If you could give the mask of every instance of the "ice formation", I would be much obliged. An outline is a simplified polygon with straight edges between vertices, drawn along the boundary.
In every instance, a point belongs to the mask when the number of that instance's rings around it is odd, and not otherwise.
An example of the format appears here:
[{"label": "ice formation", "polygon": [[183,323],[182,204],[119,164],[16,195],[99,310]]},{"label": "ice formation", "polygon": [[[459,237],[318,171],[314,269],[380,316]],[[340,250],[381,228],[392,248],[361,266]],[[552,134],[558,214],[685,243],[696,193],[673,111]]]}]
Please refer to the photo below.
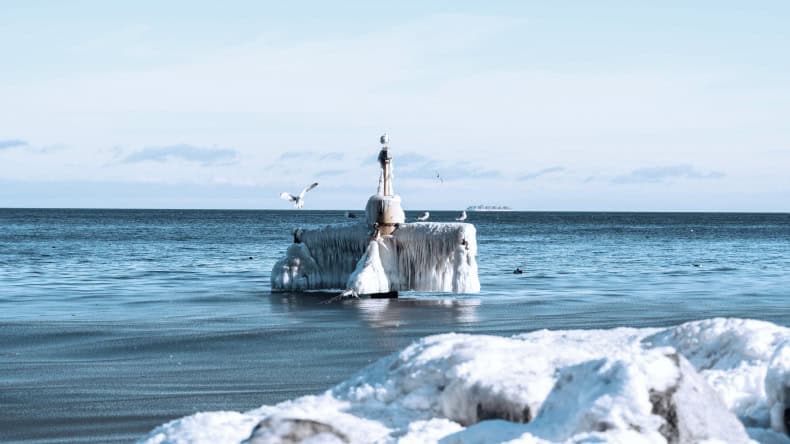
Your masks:
[{"label": "ice formation", "polygon": [[287,250],[286,257],[275,263],[271,275],[271,287],[273,291],[335,289],[346,290],[351,294],[371,294],[410,290],[464,293],[477,293],[480,289],[476,260],[477,248],[475,227],[467,223],[405,223],[405,216],[400,204],[400,196],[394,195],[392,180],[392,160],[387,146],[389,138],[384,135],[381,139],[383,146],[378,156],[382,170],[377,194],[368,199],[365,220],[355,223],[331,225],[309,230],[296,229],[294,233],[294,243]]},{"label": "ice formation", "polygon": [[761,321],[720,318],[687,323],[667,329],[632,329],[551,331],[545,330],[509,337],[456,334],[435,335],[419,340],[402,351],[382,359],[319,396],[307,396],[243,413],[225,412],[201,413],[172,421],[153,430],[140,443],[210,442],[215,443],[268,442],[427,443],[550,443],[738,443],[752,442],[790,444],[787,427],[790,403],[790,329]]},{"label": "ice formation", "polygon": [[478,278],[476,258],[477,251],[475,227],[465,223],[413,223],[401,224],[394,234],[372,237],[365,222],[333,225],[309,230],[301,230],[296,234],[298,243],[291,244],[286,253],[286,257],[275,264],[271,276],[272,290],[352,289],[359,294],[383,293],[408,290],[471,293],[479,292],[480,286]]}]

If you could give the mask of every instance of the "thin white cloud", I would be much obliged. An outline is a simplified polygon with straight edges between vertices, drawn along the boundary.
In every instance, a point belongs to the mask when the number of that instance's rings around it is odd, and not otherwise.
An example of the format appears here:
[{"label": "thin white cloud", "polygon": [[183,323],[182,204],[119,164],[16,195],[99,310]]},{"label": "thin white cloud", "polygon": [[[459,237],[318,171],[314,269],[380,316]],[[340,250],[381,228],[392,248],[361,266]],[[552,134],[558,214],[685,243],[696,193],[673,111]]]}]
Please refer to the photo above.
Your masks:
[{"label": "thin white cloud", "polygon": [[18,147],[23,147],[28,146],[28,143],[25,141],[17,139],[8,139],[6,140],[0,140],[0,150],[4,149],[8,149]]},{"label": "thin white cloud", "polygon": [[326,153],[311,151],[291,151],[282,153],[278,158],[277,161],[285,161],[297,159],[313,159],[321,161],[340,161],[344,159],[345,154],[341,152],[326,152]]},{"label": "thin white cloud", "polygon": [[524,181],[533,180],[545,175],[566,171],[564,167],[556,166],[554,167],[544,168],[544,169],[523,175],[518,178],[519,181]]},{"label": "thin white cloud", "polygon": [[637,169],[628,174],[615,177],[611,182],[619,184],[652,183],[662,182],[668,179],[674,178],[695,179],[718,179],[724,177],[724,173],[716,171],[704,172],[697,169],[691,165],[683,164],[681,165],[674,165],[654,167],[649,167]]},{"label": "thin white cloud", "polygon": [[344,153],[340,152],[331,152],[320,155],[319,160],[326,161],[340,161],[344,159]]},{"label": "thin white cloud", "polygon": [[279,156],[278,160],[282,161],[287,160],[299,159],[312,157],[316,153],[309,151],[295,151],[293,152],[287,152],[283,153]]},{"label": "thin white cloud", "polygon": [[124,163],[135,163],[149,161],[163,162],[175,159],[197,162],[203,165],[209,165],[232,162],[236,159],[238,153],[234,150],[225,148],[207,148],[184,144],[156,147],[147,147],[139,151],[130,154],[121,161]]},{"label": "thin white cloud", "polygon": [[447,181],[482,179],[494,179],[502,177],[502,173],[498,170],[480,166],[468,161],[464,161],[448,162],[413,153],[406,153],[395,158],[395,175],[400,178]]},{"label": "thin white cloud", "polygon": [[323,170],[319,171],[314,175],[317,177],[329,177],[340,176],[347,173],[348,171],[349,170],[337,169],[330,169],[328,170]]}]

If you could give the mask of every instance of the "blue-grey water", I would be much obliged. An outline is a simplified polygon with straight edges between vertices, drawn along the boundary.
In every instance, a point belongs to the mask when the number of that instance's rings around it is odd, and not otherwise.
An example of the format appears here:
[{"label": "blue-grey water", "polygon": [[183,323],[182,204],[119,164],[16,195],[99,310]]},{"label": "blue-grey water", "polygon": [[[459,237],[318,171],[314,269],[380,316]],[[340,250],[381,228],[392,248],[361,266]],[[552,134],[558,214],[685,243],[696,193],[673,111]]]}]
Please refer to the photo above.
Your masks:
[{"label": "blue-grey water", "polygon": [[[606,328],[616,326],[664,326],[695,319],[725,316],[756,318],[790,326],[790,214],[592,213],[469,213],[468,222],[477,225],[481,292],[475,295],[402,293],[399,300],[366,299],[322,305],[331,294],[272,294],[269,289],[269,271],[291,241],[291,228],[345,221],[344,211],[68,210],[0,209],[0,442],[129,442],[167,420],[204,410],[244,410],[327,389],[370,362],[398,350],[421,336],[450,331],[505,335],[545,328]],[[451,221],[456,213],[431,212],[433,221]],[[511,273],[518,266],[525,274]]]}]

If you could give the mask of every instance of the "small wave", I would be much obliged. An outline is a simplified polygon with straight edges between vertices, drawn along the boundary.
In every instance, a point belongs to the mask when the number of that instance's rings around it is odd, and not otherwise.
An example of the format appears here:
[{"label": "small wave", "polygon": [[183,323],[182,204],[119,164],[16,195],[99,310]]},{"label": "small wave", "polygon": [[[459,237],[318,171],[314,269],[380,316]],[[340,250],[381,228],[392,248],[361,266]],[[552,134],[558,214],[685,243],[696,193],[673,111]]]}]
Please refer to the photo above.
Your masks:
[{"label": "small wave", "polygon": [[549,274],[543,273],[539,273],[535,274],[527,274],[526,278],[537,279],[555,279],[558,277]]},{"label": "small wave", "polygon": [[737,268],[733,267],[723,266],[722,267],[718,267],[710,269],[709,271],[716,272],[722,272],[737,271]]}]

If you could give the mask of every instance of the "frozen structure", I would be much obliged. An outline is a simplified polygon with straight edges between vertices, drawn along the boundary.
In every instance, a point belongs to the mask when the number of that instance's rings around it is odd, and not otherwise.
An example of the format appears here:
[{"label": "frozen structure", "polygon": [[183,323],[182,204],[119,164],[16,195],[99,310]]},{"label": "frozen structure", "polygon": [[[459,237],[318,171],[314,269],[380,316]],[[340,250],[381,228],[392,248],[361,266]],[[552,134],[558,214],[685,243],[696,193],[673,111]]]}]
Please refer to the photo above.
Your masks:
[{"label": "frozen structure", "polygon": [[619,328],[607,330],[541,330],[509,337],[444,333],[420,339],[399,352],[379,360],[328,391],[244,412],[204,412],[174,420],[151,431],[140,443],[271,443],[275,442],[480,444],[504,442],[530,444],[561,443],[681,443],[741,443],[790,444],[790,329],[763,321],[719,318],[691,322],[668,328]]},{"label": "frozen structure", "polygon": [[271,287],[273,291],[292,291],[334,289],[344,290],[346,295],[390,294],[394,292],[410,290],[464,293],[477,293],[480,288],[476,260],[477,248],[475,227],[468,223],[406,223],[400,197],[394,194],[392,176],[392,158],[389,153],[387,134],[381,137],[382,146],[378,158],[381,169],[378,192],[368,200],[365,220],[357,222],[329,225],[316,229],[295,229],[294,243],[288,247],[285,258],[275,263],[271,273]]}]

